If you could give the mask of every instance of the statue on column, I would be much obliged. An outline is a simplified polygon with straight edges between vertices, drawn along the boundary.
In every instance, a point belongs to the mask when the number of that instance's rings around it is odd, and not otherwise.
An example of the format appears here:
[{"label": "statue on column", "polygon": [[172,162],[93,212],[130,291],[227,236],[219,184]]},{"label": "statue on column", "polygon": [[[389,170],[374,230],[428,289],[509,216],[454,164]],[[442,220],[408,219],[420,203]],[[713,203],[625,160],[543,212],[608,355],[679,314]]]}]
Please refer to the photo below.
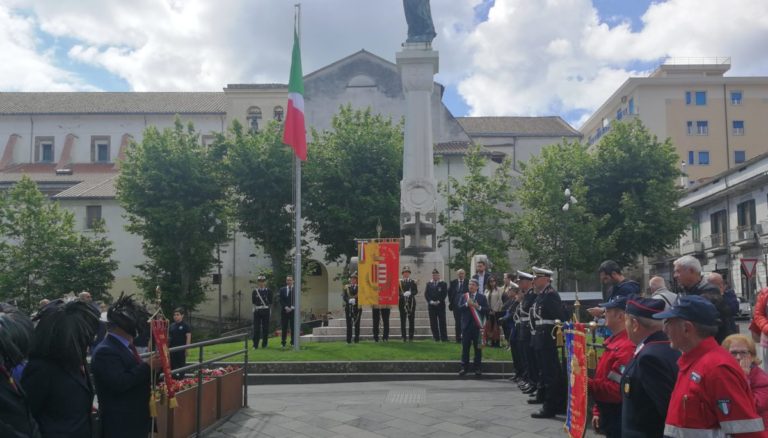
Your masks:
[{"label": "statue on column", "polygon": [[408,37],[406,42],[410,43],[419,42],[424,42],[431,43],[436,35],[432,19],[429,0],[403,0],[403,2],[408,30]]}]

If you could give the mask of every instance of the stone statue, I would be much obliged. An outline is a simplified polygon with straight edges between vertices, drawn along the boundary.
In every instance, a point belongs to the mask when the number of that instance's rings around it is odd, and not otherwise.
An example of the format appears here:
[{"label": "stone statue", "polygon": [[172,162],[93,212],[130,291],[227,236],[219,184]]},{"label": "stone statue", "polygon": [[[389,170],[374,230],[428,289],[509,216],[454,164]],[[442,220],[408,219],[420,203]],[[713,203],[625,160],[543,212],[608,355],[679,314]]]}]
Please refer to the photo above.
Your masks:
[{"label": "stone statue", "polygon": [[436,35],[432,19],[429,0],[403,0],[403,2],[408,30],[408,37],[406,42],[410,43],[415,42],[424,42],[431,43]]}]

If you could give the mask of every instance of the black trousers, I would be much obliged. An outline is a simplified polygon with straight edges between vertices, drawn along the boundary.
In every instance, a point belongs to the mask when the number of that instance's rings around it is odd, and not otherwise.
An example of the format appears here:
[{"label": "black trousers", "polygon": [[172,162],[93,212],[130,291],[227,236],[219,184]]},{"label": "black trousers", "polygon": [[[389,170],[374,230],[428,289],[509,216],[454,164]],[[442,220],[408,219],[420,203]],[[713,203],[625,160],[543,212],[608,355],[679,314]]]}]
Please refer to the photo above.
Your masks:
[{"label": "black trousers", "polygon": [[536,352],[540,378],[539,387],[544,389],[544,402],[543,411],[558,413],[564,411],[567,394],[567,389],[564,385],[562,370],[556,346],[546,346],[543,348],[537,348]]},{"label": "black trousers", "polygon": [[379,328],[380,318],[383,322],[383,340],[387,341],[389,337],[390,308],[372,308],[373,328],[373,332],[374,340],[377,341],[379,340]]},{"label": "black trousers", "polygon": [[[401,330],[401,335],[403,339],[409,338],[407,339],[413,340],[415,332],[415,318],[416,302],[415,297],[411,296],[411,297],[400,299],[398,308],[399,307]],[[409,301],[409,310],[407,313],[404,304]],[[406,318],[408,322],[408,331],[406,334]]]},{"label": "black trousers", "polygon": [[283,309],[281,312],[281,342],[282,346],[286,346],[286,339],[288,331],[290,329],[291,337],[290,345],[294,345],[294,336],[295,336],[293,328],[294,322],[294,317],[295,311],[287,312]]},{"label": "black trousers", "polygon": [[511,357],[513,361],[513,366],[515,370],[515,374],[520,377],[524,377],[525,366],[520,349],[519,343],[514,339],[514,331],[512,331],[512,335],[509,341],[510,347]]},{"label": "black trousers", "polygon": [[470,345],[474,350],[474,364],[475,370],[481,370],[482,353],[480,333],[478,328],[471,326],[468,330],[463,333],[462,340],[462,344],[461,365],[463,369],[468,369],[469,363],[469,357]]},{"label": "black trousers", "polygon": [[267,347],[269,331],[270,313],[270,309],[258,309],[253,311],[253,347],[258,349],[260,341],[263,348]]},{"label": "black trousers", "polygon": [[453,312],[454,319],[455,325],[455,334],[456,342],[460,342],[462,338],[461,321],[461,314],[459,309],[454,309]]},{"label": "black trousers", "polygon": [[445,304],[442,303],[438,305],[428,305],[428,311],[432,336],[435,341],[448,341],[447,330]]},{"label": "black trousers", "polygon": [[[186,350],[180,351],[169,353],[170,359],[170,364],[171,370],[177,369],[186,366],[186,355],[187,351]],[[172,378],[179,380],[184,377],[184,373],[175,373]]]},{"label": "black trousers", "polygon": [[357,343],[359,342],[360,332],[360,317],[362,313],[362,309],[358,306],[345,305],[346,329],[346,342],[351,344],[353,335],[353,319],[354,321],[354,342]]},{"label": "black trousers", "polygon": [[526,362],[528,366],[528,380],[536,384],[538,384],[540,380],[540,372],[538,364],[538,358],[530,339],[525,344],[525,352]]}]

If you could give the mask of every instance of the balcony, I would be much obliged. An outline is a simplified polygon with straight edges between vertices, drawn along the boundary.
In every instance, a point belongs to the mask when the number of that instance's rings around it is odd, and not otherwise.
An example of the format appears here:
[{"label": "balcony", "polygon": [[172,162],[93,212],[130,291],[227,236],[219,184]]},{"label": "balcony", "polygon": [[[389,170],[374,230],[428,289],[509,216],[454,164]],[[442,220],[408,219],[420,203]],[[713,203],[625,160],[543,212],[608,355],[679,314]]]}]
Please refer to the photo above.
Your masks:
[{"label": "balcony", "polygon": [[756,232],[759,226],[755,225],[746,225],[742,226],[738,226],[736,230],[731,230],[731,241],[733,244],[742,248],[747,248],[757,246],[758,242],[758,233]]},{"label": "balcony", "polygon": [[703,255],[704,251],[704,244],[699,241],[684,241],[680,246],[680,255]]},{"label": "balcony", "polygon": [[768,220],[764,220],[759,223],[761,224],[756,225],[756,232],[757,232],[759,236],[768,236]]},{"label": "balcony", "polygon": [[712,235],[706,236],[702,239],[704,248],[706,251],[711,252],[716,254],[727,251],[727,235],[724,233],[713,233]]},{"label": "balcony", "polygon": [[672,246],[653,255],[648,258],[650,263],[660,265],[668,264],[671,261],[680,257],[681,253],[679,245],[676,244]]}]

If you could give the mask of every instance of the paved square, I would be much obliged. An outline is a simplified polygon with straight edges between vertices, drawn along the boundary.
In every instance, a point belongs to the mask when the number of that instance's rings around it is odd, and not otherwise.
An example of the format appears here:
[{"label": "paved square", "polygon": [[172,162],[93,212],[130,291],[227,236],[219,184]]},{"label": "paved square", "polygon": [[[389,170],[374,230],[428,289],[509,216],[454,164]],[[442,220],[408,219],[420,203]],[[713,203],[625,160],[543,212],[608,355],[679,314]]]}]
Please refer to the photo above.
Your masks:
[{"label": "paved square", "polygon": [[513,437],[517,438],[550,437],[564,437],[563,416],[549,420],[534,420],[529,415],[540,407],[526,404],[528,397],[521,393],[513,383],[505,380],[491,380],[459,379],[439,381],[374,382],[298,385],[262,385],[249,387],[249,408],[242,410],[207,436],[219,438],[224,437],[396,437]]}]

